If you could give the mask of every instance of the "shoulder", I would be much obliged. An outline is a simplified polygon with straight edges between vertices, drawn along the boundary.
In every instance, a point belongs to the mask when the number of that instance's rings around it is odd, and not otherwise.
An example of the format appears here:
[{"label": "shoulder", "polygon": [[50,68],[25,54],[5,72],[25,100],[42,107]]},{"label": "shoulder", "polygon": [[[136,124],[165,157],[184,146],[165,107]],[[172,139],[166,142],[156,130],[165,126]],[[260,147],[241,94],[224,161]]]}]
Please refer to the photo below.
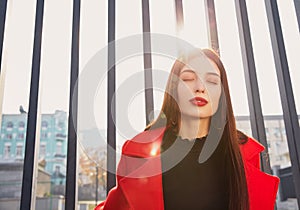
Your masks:
[{"label": "shoulder", "polygon": [[165,130],[165,127],[160,127],[162,128],[158,128],[151,130],[144,131],[140,133],[134,137],[130,140],[127,140],[124,144],[122,148],[122,154],[124,155],[142,157],[147,157],[159,154],[160,150],[160,147]]},{"label": "shoulder", "polygon": [[247,138],[246,141],[244,143],[240,143],[239,145],[242,156],[244,160],[250,163],[255,166],[255,167],[260,168],[260,153],[265,150],[265,147],[255,139],[251,137],[247,136],[245,137]]},{"label": "shoulder", "polygon": [[260,152],[264,151],[265,147],[255,139],[251,137],[247,137],[246,143],[240,145],[240,149],[244,163],[245,171],[247,182],[249,197],[249,201],[251,205],[251,209],[274,209],[274,205],[276,200],[276,195],[278,190],[279,182],[279,178],[261,171],[260,166]]}]

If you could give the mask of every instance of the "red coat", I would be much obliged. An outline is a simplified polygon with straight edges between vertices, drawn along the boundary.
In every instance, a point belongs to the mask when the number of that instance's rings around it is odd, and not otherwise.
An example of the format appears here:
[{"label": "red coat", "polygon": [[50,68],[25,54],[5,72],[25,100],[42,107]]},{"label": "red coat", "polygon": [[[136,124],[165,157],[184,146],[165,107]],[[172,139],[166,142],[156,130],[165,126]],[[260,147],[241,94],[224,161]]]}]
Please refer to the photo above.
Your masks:
[{"label": "red coat", "polygon": [[[160,154],[160,147],[165,129],[162,128],[154,130],[146,131],[139,134],[131,140],[125,142],[123,146],[121,159],[118,166],[117,177],[117,186],[112,189],[109,193],[106,200],[98,205],[94,210],[163,210],[164,206],[162,186],[162,182]],[[250,210],[273,210],[276,198],[276,194],[278,189],[279,179],[260,171],[260,162],[259,153],[264,150],[263,146],[252,138],[248,138],[247,144],[239,145],[244,162],[250,205]]]}]

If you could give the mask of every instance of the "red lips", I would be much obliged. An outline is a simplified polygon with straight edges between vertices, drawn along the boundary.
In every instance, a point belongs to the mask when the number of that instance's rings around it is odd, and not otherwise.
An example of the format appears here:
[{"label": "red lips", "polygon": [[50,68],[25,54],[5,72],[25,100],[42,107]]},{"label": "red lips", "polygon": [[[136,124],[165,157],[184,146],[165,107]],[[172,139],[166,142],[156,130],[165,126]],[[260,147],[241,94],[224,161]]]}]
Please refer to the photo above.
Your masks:
[{"label": "red lips", "polygon": [[195,97],[191,99],[190,102],[195,105],[198,106],[203,106],[207,104],[209,102],[207,100],[201,97]]}]

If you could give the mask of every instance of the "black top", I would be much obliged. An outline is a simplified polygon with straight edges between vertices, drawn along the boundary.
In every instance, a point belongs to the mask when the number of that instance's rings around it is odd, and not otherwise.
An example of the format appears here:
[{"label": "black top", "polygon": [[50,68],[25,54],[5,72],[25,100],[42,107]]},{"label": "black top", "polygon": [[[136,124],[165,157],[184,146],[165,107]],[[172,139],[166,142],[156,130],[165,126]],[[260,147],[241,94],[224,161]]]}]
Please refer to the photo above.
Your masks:
[{"label": "black top", "polygon": [[169,131],[164,134],[162,146],[161,145],[162,176],[164,203],[165,210],[224,210],[228,209],[228,195],[226,181],[226,170],[224,162],[224,153],[221,146],[222,140],[210,158],[205,162],[201,164],[198,161],[199,155],[206,139],[206,137],[198,138],[190,140],[182,138]]}]

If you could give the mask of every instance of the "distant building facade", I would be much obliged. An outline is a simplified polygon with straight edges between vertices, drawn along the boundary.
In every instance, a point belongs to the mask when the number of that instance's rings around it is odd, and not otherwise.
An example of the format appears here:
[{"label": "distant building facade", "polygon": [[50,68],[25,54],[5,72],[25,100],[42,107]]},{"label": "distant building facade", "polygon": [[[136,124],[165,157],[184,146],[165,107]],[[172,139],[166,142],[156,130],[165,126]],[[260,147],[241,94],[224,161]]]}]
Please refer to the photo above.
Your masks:
[{"label": "distant building facade", "polygon": [[[42,159],[45,163],[45,171],[51,175],[52,181],[54,183],[60,185],[65,182],[66,166],[67,142],[67,117],[66,112],[56,110],[54,114],[42,114],[41,118],[40,137],[39,151],[38,157],[41,162]],[[27,113],[20,114],[2,114],[2,120],[0,138],[0,163],[6,163],[23,162],[24,158],[27,123]]]},{"label": "distant building facade", "polygon": [[[9,163],[0,163],[0,209],[12,210],[13,209],[20,209],[20,203],[22,188],[23,163],[24,162],[11,162],[13,163],[7,162]],[[51,196],[50,198],[51,192],[51,175],[44,170],[43,166],[44,166],[42,161],[38,166],[37,179],[37,186],[35,194],[36,196],[36,206],[35,210],[56,209],[62,209],[62,199],[58,196]],[[48,201],[49,205],[46,205]]]},{"label": "distant building facade", "polygon": [[[264,117],[264,122],[266,130],[266,136],[268,144],[268,149],[271,166],[278,165],[282,168],[288,167],[292,165],[290,159],[287,139],[284,122],[282,115],[269,115]],[[236,116],[236,120],[237,128],[246,133],[246,134],[251,136],[252,132],[251,129],[250,120],[249,116]],[[298,117],[300,123],[300,114]]]},{"label": "distant building facade", "polygon": [[[23,169],[23,163],[21,162],[17,162],[13,163],[0,163],[0,199],[3,198],[20,198],[21,196],[22,181]],[[43,197],[49,195],[50,195],[51,183],[51,175],[43,170],[45,169],[39,165],[38,169],[37,180],[37,187],[36,196],[39,197]]]}]

